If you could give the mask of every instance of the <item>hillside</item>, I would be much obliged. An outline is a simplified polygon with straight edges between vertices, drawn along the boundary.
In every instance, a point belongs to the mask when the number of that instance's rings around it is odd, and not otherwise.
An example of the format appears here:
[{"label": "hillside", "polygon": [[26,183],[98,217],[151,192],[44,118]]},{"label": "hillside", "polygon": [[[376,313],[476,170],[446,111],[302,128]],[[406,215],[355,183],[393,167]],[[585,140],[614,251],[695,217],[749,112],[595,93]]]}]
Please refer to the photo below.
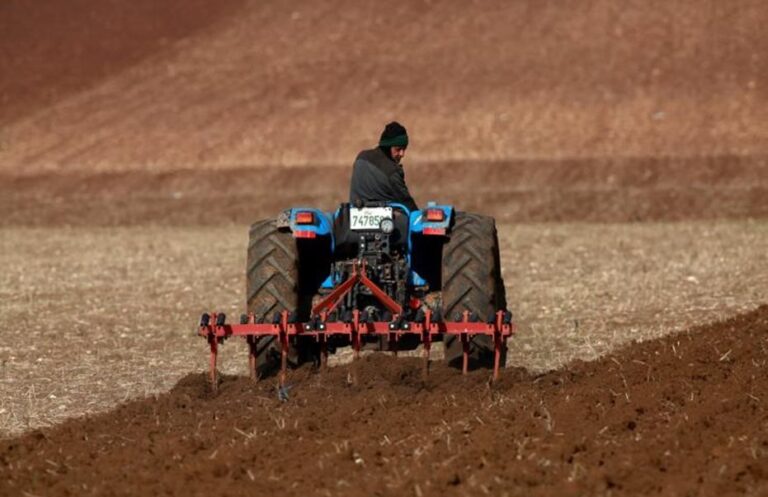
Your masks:
[{"label": "hillside", "polygon": [[373,143],[384,121],[395,118],[407,124],[412,136],[411,163],[532,159],[551,160],[600,157],[743,156],[766,154],[767,140],[768,68],[768,11],[759,0],[720,2],[716,0],[547,2],[533,0],[462,2],[456,0],[395,3],[384,9],[376,2],[333,0],[326,2],[219,2],[169,0],[161,3],[82,0],[67,2],[9,0],[0,5],[0,52],[5,70],[0,73],[0,171],[12,174],[57,171],[173,170],[181,168],[222,168],[267,165],[347,164],[358,149]]}]

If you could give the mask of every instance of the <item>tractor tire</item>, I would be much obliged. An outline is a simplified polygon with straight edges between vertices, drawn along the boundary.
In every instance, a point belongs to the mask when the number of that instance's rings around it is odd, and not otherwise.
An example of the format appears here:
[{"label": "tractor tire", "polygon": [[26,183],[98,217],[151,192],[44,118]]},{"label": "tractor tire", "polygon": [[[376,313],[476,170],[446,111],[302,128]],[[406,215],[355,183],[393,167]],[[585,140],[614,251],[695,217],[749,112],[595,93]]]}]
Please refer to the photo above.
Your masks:
[{"label": "tractor tire", "polygon": [[[442,259],[442,312],[445,320],[454,319],[466,310],[484,322],[490,315],[498,310],[506,309],[506,297],[501,271],[498,238],[494,218],[465,212],[456,212],[449,239],[443,244]],[[474,337],[470,342],[470,366],[493,367],[493,341],[491,337],[483,335]],[[444,338],[445,360],[453,366],[461,366],[463,351],[459,336],[452,335]]]},{"label": "tractor tire", "polygon": [[[256,321],[270,323],[275,313],[285,310],[295,313],[299,320],[305,319],[307,303],[312,297],[303,295],[299,269],[299,250],[297,242],[289,231],[280,231],[277,227],[274,219],[256,222],[250,227],[246,269],[247,311],[253,313]],[[271,336],[259,338],[257,345],[257,362],[259,376],[274,374],[280,368],[280,354],[277,339]],[[305,361],[309,352],[299,344],[292,344],[288,360],[295,366]]]}]

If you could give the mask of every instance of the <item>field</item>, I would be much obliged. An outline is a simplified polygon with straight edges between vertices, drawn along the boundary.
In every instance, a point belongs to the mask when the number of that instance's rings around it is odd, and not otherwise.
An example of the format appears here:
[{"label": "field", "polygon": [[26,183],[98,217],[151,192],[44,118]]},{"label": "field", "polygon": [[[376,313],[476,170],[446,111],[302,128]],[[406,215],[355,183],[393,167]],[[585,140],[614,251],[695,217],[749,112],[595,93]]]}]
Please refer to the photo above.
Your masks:
[{"label": "field", "polygon": [[[766,65],[768,9],[758,1],[588,2],[553,5],[532,1],[393,5],[389,13],[362,2],[183,2],[42,2],[34,9],[21,0],[0,5],[0,52],[11,71],[0,71],[0,361],[0,495],[490,495],[764,495],[768,490],[768,152]],[[223,384],[215,396],[206,383],[207,344],[195,334],[199,313],[217,309],[237,316],[243,309],[247,225],[295,204],[333,208],[347,197],[351,158],[376,139],[382,123],[402,119],[413,137],[404,168],[416,201],[438,200],[496,217],[508,303],[518,325],[500,381],[491,384],[487,369],[465,375],[442,364],[437,346],[427,378],[418,359],[372,354],[352,363],[343,351],[326,371],[303,367],[290,372],[288,400],[279,400],[274,379],[249,381],[245,344],[232,338],[222,347]]]},{"label": "field", "polygon": [[353,365],[315,374],[300,370],[290,376],[290,400],[278,401],[273,385],[230,376],[215,399],[206,394],[206,381],[201,373],[188,374],[169,393],[125,404],[109,414],[77,420],[0,445],[6,473],[1,487],[7,495],[25,487],[29,494],[163,494],[190,493],[316,495],[464,495],[705,494],[715,493],[761,495],[766,490],[764,461],[768,454],[764,409],[768,310],[763,306],[736,319],[635,346],[595,362],[572,363],[567,369],[534,376],[521,369],[508,369],[499,383],[489,386],[487,374],[478,371],[464,378],[438,364],[423,381],[419,360],[370,356]]},{"label": "field", "polygon": [[[236,226],[228,228],[195,227],[41,228],[7,228],[3,230],[3,306],[0,318],[27,339],[15,342],[11,333],[0,350],[3,367],[1,428],[11,433],[102,410],[124,400],[168,390],[185,374],[206,369],[206,343],[194,335],[197,314],[216,308],[237,316],[243,308],[243,273],[247,228]],[[555,223],[500,226],[504,276],[520,330],[509,351],[510,364],[536,372],[562,367],[574,359],[593,359],[628,341],[648,339],[753,309],[768,298],[768,281],[763,269],[768,263],[768,223],[752,221],[624,224]],[[224,346],[225,373],[247,375],[245,344],[234,341]]]}]

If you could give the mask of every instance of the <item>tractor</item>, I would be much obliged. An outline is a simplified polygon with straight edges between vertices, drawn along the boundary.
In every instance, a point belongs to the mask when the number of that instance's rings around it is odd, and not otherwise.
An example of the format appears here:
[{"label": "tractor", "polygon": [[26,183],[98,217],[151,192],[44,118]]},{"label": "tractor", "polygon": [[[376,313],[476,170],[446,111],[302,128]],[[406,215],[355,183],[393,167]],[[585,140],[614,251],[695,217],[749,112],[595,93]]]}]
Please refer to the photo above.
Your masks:
[{"label": "tractor", "polygon": [[239,325],[227,325],[224,314],[203,314],[199,332],[211,343],[211,381],[216,384],[215,368],[218,345],[231,335],[245,336],[249,344],[251,377],[260,378],[280,369],[283,378],[287,366],[312,361],[322,365],[337,348],[351,345],[357,357],[361,349],[388,350],[394,352],[423,345],[427,365],[430,343],[443,340],[446,361],[467,371],[471,367],[493,366],[495,377],[503,364],[507,339],[513,332],[512,315],[507,309],[500,264],[498,240],[494,219],[430,202],[424,209],[412,211],[395,202],[342,203],[333,213],[306,207],[289,208],[273,218],[260,221],[250,226],[246,274],[247,314],[242,314]]}]

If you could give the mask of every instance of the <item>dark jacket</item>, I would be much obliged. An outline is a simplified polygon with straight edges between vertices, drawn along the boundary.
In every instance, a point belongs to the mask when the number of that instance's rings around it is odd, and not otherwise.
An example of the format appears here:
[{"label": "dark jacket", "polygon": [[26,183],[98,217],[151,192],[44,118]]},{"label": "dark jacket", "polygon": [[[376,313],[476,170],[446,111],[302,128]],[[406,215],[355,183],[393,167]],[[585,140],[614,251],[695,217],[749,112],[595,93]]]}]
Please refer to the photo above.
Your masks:
[{"label": "dark jacket", "polygon": [[358,198],[364,201],[386,201],[403,203],[409,210],[419,210],[405,183],[403,168],[387,156],[379,147],[369,150],[365,150],[359,153],[354,163],[350,191],[350,202],[354,203]]}]

